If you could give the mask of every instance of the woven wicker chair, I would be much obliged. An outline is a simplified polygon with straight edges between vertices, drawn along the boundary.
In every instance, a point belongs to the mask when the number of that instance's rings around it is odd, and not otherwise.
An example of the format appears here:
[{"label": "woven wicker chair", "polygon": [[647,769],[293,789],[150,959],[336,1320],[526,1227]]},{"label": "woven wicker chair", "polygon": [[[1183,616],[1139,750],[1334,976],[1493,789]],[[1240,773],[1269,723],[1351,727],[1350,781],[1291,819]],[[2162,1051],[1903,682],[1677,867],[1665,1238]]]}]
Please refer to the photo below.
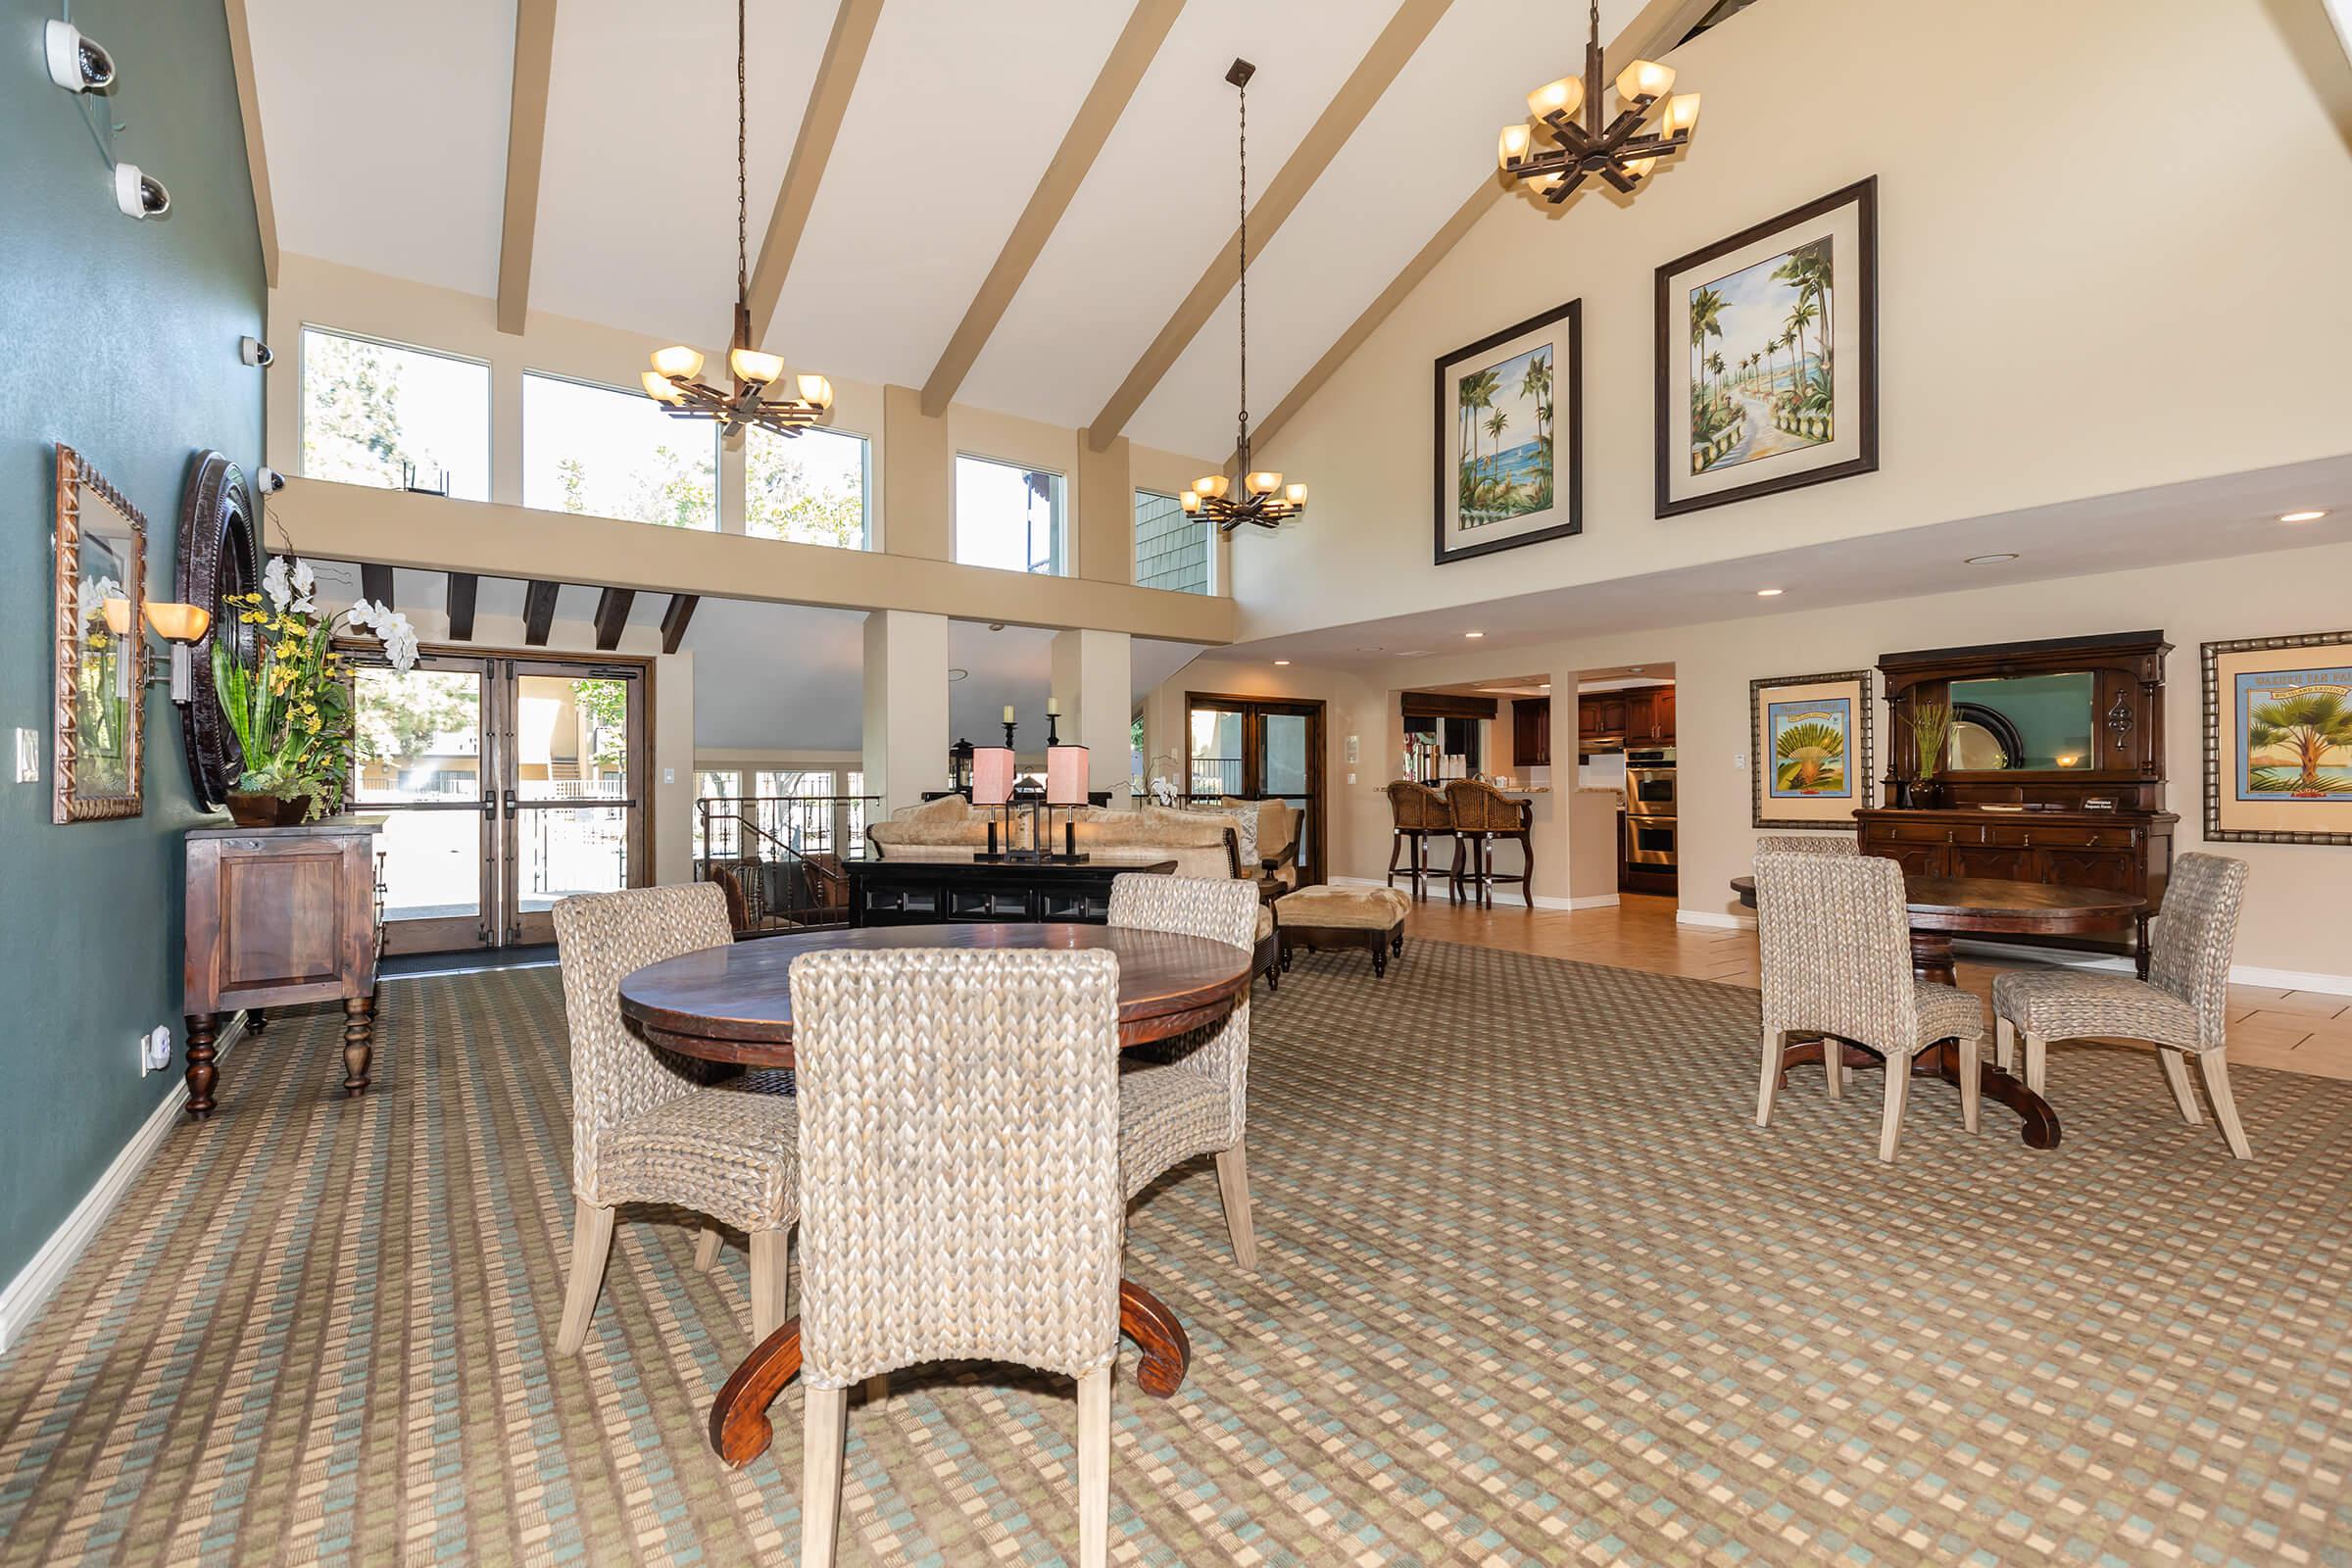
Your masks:
[{"label": "woven wicker chair", "polygon": [[[1491,907],[1494,884],[1518,883],[1532,910],[1532,845],[1530,837],[1532,809],[1527,803],[1512,800],[1483,780],[1459,779],[1447,783],[1446,796],[1456,835],[1456,855],[1449,881],[1449,893],[1459,896],[1466,881],[1472,902]],[[1516,874],[1495,873],[1491,866],[1496,839],[1516,840],[1523,854],[1523,871]]]},{"label": "woven wicker chair", "polygon": [[1117,1348],[1124,1205],[1119,1180],[1118,961],[1111,953],[905,950],[809,954],[790,969],[805,1184],[801,1337],[806,1428],[802,1565],[832,1562],[839,1512],[849,1386],[902,1367],[938,1360],[1008,1361],[1078,1379],[1080,1562],[1102,1565],[1107,1547],[1110,1375]]},{"label": "woven wicker chair", "polygon": [[1858,839],[1853,836],[1799,835],[1766,835],[1755,839],[1755,853],[1789,853],[1850,858],[1860,855]]},{"label": "woven wicker chair", "polygon": [[[575,1353],[582,1345],[599,1297],[618,1203],[680,1205],[750,1233],[755,1342],[784,1321],[789,1233],[798,1212],[797,1113],[787,1074],[751,1074],[714,1088],[703,1082],[704,1065],[658,1051],[631,1030],[618,1010],[617,990],[622,977],[648,963],[731,943],[724,892],[712,882],[569,898],[553,909],[571,1048],[575,1221],[571,1270],[558,1341],[559,1353]],[[718,1232],[706,1226],[696,1253],[697,1266],[708,1269],[717,1258]]]},{"label": "woven wicker chair", "polygon": [[1451,810],[1444,793],[1417,782],[1399,779],[1386,786],[1393,816],[1392,852],[1386,885],[1394,886],[1398,850],[1405,850],[1408,878],[1416,901],[1426,897],[1426,882],[1429,876],[1428,839],[1439,836],[1452,837],[1454,830]]},{"label": "woven wicker chair", "polygon": [[2120,1037],[2153,1043],[2183,1121],[2195,1126],[2203,1120],[2188,1079],[2185,1056],[2195,1055],[2228,1147],[2241,1160],[2252,1154],[2236,1110],[2226,1066],[2228,982],[2248,865],[2240,859],[2187,853],[2174,862],[2159,916],[2151,922],[2149,978],[2053,969],[2005,972],[1994,977],[1993,1008],[2004,1054],[2016,1033],[2024,1036],[2027,1085],[2038,1094],[2045,1088],[2048,1041],[2092,1037]]},{"label": "woven wicker chair", "polygon": [[1984,1022],[1978,999],[1954,988],[1913,977],[1902,868],[1882,858],[1765,851],[1754,861],[1762,966],[1762,1067],[1756,1120],[1768,1126],[1789,1033],[1826,1036],[1824,1062],[1830,1098],[1842,1097],[1842,1040],[1867,1048],[1885,1057],[1885,1095],[1879,1156],[1889,1163],[1895,1158],[1915,1054],[1942,1039],[1958,1039],[1963,1121],[1971,1132],[1978,1128]]},{"label": "woven wicker chair", "polygon": [[[1125,1197],[1131,1199],[1168,1169],[1204,1153],[1215,1154],[1219,1188],[1236,1260],[1246,1272],[1255,1270],[1255,1248],[1245,1148],[1250,1007],[1247,996],[1223,1021],[1174,1045],[1172,1061],[1131,1067],[1120,1076],[1120,1152]],[[1125,873],[1114,879],[1108,914],[1109,926],[1199,936],[1253,951],[1260,909],[1253,887],[1249,883]]]}]

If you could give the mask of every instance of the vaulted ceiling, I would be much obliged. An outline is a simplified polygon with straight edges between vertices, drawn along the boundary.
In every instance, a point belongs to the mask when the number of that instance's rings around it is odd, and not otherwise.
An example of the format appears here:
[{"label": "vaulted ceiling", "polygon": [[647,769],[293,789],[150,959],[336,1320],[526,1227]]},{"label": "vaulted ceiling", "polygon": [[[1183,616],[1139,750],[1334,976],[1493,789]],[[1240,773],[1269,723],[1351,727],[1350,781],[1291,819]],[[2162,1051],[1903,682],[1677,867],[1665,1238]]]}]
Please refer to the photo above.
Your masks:
[{"label": "vaulted ceiling", "polygon": [[[952,390],[958,401],[1201,455],[1228,449],[1234,422],[1235,92],[1222,75],[1236,55],[1251,60],[1250,157],[1252,200],[1313,173],[1282,224],[1251,224],[1250,361],[1252,412],[1271,411],[1491,176],[1494,128],[1520,116],[1529,86],[1581,67],[1585,6],[1443,0],[753,0],[750,17],[750,228],[755,270],[806,121],[813,130],[774,265],[790,253],[763,346],[838,378]],[[734,7],[723,0],[523,0],[525,48],[517,73],[517,0],[406,0],[400,5],[244,0],[279,248],[495,299],[509,216],[509,122],[530,124],[536,77],[530,20],[553,14],[535,219],[526,225],[528,308],[715,348],[726,340],[735,268]],[[1641,18],[1684,24],[1705,5],[1601,0],[1604,40]],[[974,309],[993,270],[1019,280],[996,311]],[[969,317],[979,348],[942,361]]]}]

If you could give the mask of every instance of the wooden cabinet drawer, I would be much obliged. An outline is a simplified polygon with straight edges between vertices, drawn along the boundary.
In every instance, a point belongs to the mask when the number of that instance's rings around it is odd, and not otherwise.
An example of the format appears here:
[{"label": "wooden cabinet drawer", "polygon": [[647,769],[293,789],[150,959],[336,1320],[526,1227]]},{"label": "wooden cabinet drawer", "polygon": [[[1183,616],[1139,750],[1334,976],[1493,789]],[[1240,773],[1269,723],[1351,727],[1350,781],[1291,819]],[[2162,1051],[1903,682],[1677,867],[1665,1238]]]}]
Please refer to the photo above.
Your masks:
[{"label": "wooden cabinet drawer", "polygon": [[[1961,835],[1961,829],[1942,823],[1916,823],[1884,822],[1869,824],[1864,831],[1865,844],[1945,844],[1956,842]],[[1972,833],[1967,836],[1974,842]]]},{"label": "wooden cabinet drawer", "polygon": [[2001,846],[2112,850],[2129,850],[2136,847],[2134,831],[2127,827],[2090,827],[2021,822],[2006,822],[1984,826],[1985,842]]}]

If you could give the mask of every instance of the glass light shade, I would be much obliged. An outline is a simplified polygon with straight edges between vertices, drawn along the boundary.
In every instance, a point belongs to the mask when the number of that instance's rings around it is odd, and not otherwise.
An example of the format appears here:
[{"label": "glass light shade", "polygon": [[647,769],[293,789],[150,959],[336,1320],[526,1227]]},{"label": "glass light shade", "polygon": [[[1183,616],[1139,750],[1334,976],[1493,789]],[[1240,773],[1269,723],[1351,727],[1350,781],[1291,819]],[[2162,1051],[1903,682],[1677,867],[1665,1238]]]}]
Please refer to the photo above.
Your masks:
[{"label": "glass light shade", "polygon": [[1061,745],[1048,748],[1047,784],[1047,805],[1057,807],[1082,807],[1088,804],[1088,782],[1089,749],[1081,745]]},{"label": "glass light shade", "polygon": [[1011,749],[1001,747],[974,747],[972,755],[972,805],[984,807],[1001,807],[1010,802],[1015,774],[1015,754]]},{"label": "glass light shade", "polygon": [[1538,197],[1546,195],[1561,184],[1564,176],[1555,173],[1530,177],[1523,181],[1525,188]]},{"label": "glass light shade", "polygon": [[1529,93],[1526,100],[1532,117],[1540,121],[1552,114],[1573,115],[1581,105],[1584,97],[1584,87],[1580,78],[1564,77],[1542,86]]},{"label": "glass light shade", "polygon": [[1669,100],[1662,123],[1665,133],[1670,134],[1694,127],[1699,116],[1701,95],[1696,93],[1675,95]]},{"label": "glass light shade", "polygon": [[1526,156],[1531,142],[1532,133],[1528,125],[1522,123],[1506,126],[1501,130],[1498,142],[1498,166],[1505,169]]},{"label": "glass light shade", "polygon": [[103,618],[110,632],[117,637],[127,636],[133,624],[130,602],[124,597],[109,597],[102,602]]},{"label": "glass light shade", "polygon": [[1259,470],[1248,474],[1246,480],[1247,489],[1253,495],[1269,495],[1282,487],[1283,475],[1277,471]]},{"label": "glass light shade", "polygon": [[1206,475],[1196,480],[1194,488],[1204,500],[1222,500],[1229,492],[1230,482],[1225,475]]},{"label": "glass light shade", "polygon": [[796,378],[801,400],[821,411],[830,409],[834,401],[834,392],[828,378],[820,374],[801,374]]},{"label": "glass light shade", "polygon": [[1188,514],[1197,514],[1201,508],[1201,497],[1193,489],[1187,489],[1181,492],[1179,500],[1183,511]]},{"label": "glass light shade", "polygon": [[1615,83],[1620,100],[1629,106],[1638,98],[1656,98],[1665,96],[1670,90],[1676,75],[1675,69],[1651,61],[1636,59],[1617,77]]},{"label": "glass light shade", "polygon": [[150,602],[143,607],[144,618],[157,637],[172,643],[192,643],[201,639],[209,629],[212,617],[210,612],[196,605],[172,602]]},{"label": "glass light shade", "polygon": [[663,403],[674,404],[682,402],[682,395],[671,381],[658,371],[648,371],[641,374],[641,383],[649,396]]},{"label": "glass light shade", "polygon": [[1285,497],[1290,505],[1303,507],[1307,501],[1308,487],[1303,483],[1293,483],[1286,488]]},{"label": "glass light shade", "polygon": [[1624,167],[1624,172],[1630,177],[1638,179],[1647,174],[1654,167],[1658,159],[1653,156],[1627,161]]},{"label": "glass light shade", "polygon": [[674,345],[655,352],[651,357],[654,368],[665,377],[674,375],[692,379],[700,374],[706,359],[701,353],[689,347]]},{"label": "glass light shade", "polygon": [[784,364],[779,356],[742,347],[729,350],[729,367],[736,378],[744,382],[765,385],[780,379],[784,372]]}]

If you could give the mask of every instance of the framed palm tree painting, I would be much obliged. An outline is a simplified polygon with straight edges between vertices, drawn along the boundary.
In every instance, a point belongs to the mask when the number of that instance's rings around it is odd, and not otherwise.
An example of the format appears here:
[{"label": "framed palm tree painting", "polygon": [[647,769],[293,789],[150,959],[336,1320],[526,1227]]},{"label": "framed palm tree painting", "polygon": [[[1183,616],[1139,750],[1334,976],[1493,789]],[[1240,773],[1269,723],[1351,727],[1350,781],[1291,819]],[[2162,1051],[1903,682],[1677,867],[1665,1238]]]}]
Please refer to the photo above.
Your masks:
[{"label": "framed palm tree painting", "polygon": [[1663,517],[1877,469],[1876,182],[1871,177],[1659,267],[1655,275],[1655,515]]},{"label": "framed palm tree painting", "polygon": [[1768,677],[1751,680],[1751,744],[1750,749],[1752,823],[1755,828],[1847,828],[1871,786],[1872,745],[1871,671],[1858,670],[1788,677]]},{"label": "framed palm tree painting", "polygon": [[2352,631],[2205,643],[2202,648],[2206,841],[2352,845]]},{"label": "framed palm tree painting", "polygon": [[1435,562],[1442,564],[1581,532],[1581,300],[1572,301],[1436,360]]}]

